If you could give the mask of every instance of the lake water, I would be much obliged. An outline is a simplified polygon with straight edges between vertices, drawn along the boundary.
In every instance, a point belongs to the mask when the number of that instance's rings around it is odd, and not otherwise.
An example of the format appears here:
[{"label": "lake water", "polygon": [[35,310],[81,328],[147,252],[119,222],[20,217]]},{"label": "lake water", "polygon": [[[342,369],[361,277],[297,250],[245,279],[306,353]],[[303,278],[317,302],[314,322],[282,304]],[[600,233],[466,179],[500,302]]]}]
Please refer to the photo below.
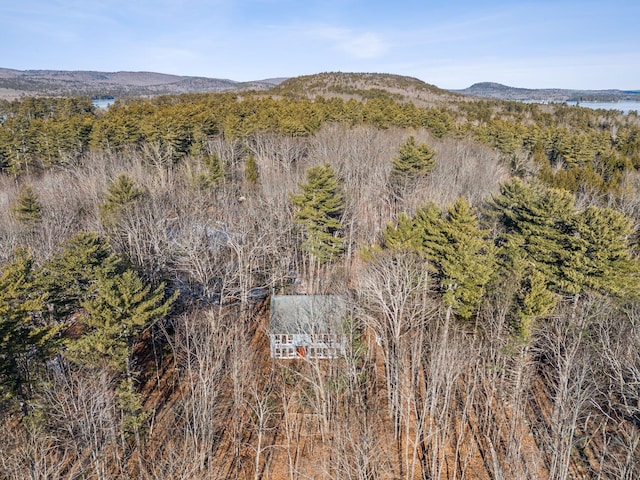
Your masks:
[{"label": "lake water", "polygon": [[[631,101],[609,102],[588,102],[580,102],[578,106],[594,109],[598,109],[617,110],[621,111],[626,114],[633,110],[640,113],[640,101]],[[567,102],[567,104],[576,106],[577,102],[573,101],[574,102]]]},{"label": "lake water", "polygon": [[106,109],[115,102],[115,98],[101,98],[97,99],[92,99],[92,103],[95,107],[103,109]]}]

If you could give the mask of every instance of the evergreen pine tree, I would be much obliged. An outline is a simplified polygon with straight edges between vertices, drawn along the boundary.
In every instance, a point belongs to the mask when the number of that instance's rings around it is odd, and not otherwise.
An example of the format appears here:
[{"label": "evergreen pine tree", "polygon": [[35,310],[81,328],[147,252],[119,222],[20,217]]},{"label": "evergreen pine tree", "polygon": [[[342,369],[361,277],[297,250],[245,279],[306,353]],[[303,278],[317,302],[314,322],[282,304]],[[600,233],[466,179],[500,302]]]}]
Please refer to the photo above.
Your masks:
[{"label": "evergreen pine tree", "polygon": [[620,213],[607,208],[589,207],[580,212],[576,209],[573,196],[569,191],[546,188],[538,184],[527,184],[517,179],[501,186],[501,193],[493,198],[491,208],[506,228],[501,240],[500,254],[504,262],[514,264],[519,258],[531,262],[538,271],[543,274],[551,290],[562,295],[573,296],[589,290],[618,295],[637,295],[639,266],[629,250],[630,220]]},{"label": "evergreen pine tree", "polygon": [[146,285],[133,270],[127,270],[121,274],[113,275],[99,274],[97,284],[97,294],[83,303],[86,312],[81,321],[90,329],[87,333],[69,345],[69,352],[74,359],[81,363],[98,364],[104,361],[118,371],[128,373],[129,357],[134,340],[141,330],[166,315],[177,297],[178,291],[172,296],[166,299],[163,284],[152,290],[151,285]]},{"label": "evergreen pine tree", "polygon": [[116,391],[117,398],[123,417],[122,434],[135,434],[136,444],[140,444],[139,429],[149,414],[144,410],[140,395],[135,388],[135,381],[138,374],[132,367],[131,359],[134,342],[142,330],[167,315],[171,307],[179,294],[178,290],[168,299],[165,295],[163,283],[154,289],[149,285],[145,284],[133,270],[126,270],[121,274],[109,275],[99,271],[95,297],[82,302],[86,312],[80,320],[88,330],[84,335],[68,344],[67,357],[76,363],[86,366],[106,365],[122,376],[122,380]]},{"label": "evergreen pine tree", "polygon": [[500,194],[493,197],[490,207],[507,229],[501,238],[500,255],[508,262],[514,262],[523,255],[543,274],[554,291],[571,295],[579,291],[584,283],[583,270],[574,267],[575,257],[576,239],[573,235],[572,221],[576,213],[573,194],[564,190],[550,189],[534,183],[527,184],[517,178],[502,185]]},{"label": "evergreen pine tree", "polygon": [[131,206],[143,197],[144,191],[141,187],[137,186],[134,180],[126,174],[122,173],[107,187],[104,201],[100,206],[100,213],[103,224],[108,225],[112,225],[118,222],[123,211]]},{"label": "evergreen pine tree", "polygon": [[39,200],[31,185],[25,185],[21,187],[19,194],[11,208],[14,216],[19,222],[28,227],[32,227],[38,224],[42,221],[42,208]]},{"label": "evergreen pine tree", "polygon": [[388,224],[386,228],[383,232],[383,246],[388,249],[403,250],[414,250],[417,240],[418,242],[417,230],[415,227],[414,220],[405,213],[403,211],[398,217],[396,225]]},{"label": "evergreen pine tree", "polygon": [[33,277],[33,260],[29,252],[24,249],[17,249],[12,260],[4,264],[0,273],[0,400],[17,392],[17,388],[25,377],[24,364],[39,348],[46,337],[47,331],[45,327],[36,325],[34,314],[43,308],[45,296],[35,288]]},{"label": "evergreen pine tree", "polygon": [[200,188],[211,188],[220,184],[224,177],[225,172],[223,162],[217,153],[213,152],[204,156],[202,162],[203,170],[197,175],[196,182]]},{"label": "evergreen pine tree", "polygon": [[[486,232],[479,228],[477,217],[465,198],[461,197],[450,207],[440,223],[440,232],[431,236],[425,245],[430,259],[436,266],[443,294],[444,305],[450,306],[462,319],[470,319],[475,313],[485,293],[485,288],[491,277],[495,262],[493,245]],[[434,241],[437,235],[440,241]]]},{"label": "evergreen pine tree", "polygon": [[414,242],[417,249],[424,255],[428,257],[432,257],[437,254],[441,245],[446,242],[446,238],[443,234],[443,228],[442,209],[433,203],[430,203],[417,210],[414,216],[414,223],[415,233]]},{"label": "evergreen pine tree", "polygon": [[258,183],[259,173],[255,159],[253,155],[249,155],[245,163],[245,168],[244,172],[245,178],[249,184],[249,185],[254,186]]},{"label": "evergreen pine tree", "polygon": [[297,209],[295,216],[297,222],[304,227],[306,234],[306,239],[303,244],[304,248],[322,263],[333,259],[344,251],[344,240],[339,235],[342,226],[340,220],[344,207],[344,200],[342,195],[339,191],[338,181],[334,172],[329,164],[309,168],[306,173],[307,182],[300,185],[301,192],[291,197],[291,201]]},{"label": "evergreen pine tree", "polygon": [[557,302],[557,295],[552,293],[547,287],[547,282],[543,274],[533,268],[528,268],[523,274],[520,283],[520,288],[516,296],[517,314],[517,323],[514,325],[516,334],[522,343],[528,344],[531,338],[533,329],[536,319],[544,317],[552,311]]},{"label": "evergreen pine tree", "polygon": [[435,153],[426,143],[416,144],[415,137],[411,136],[400,146],[397,156],[393,158],[391,176],[394,188],[398,194],[402,194],[407,188],[413,186],[418,179],[425,176],[434,168],[435,164],[434,157]]},{"label": "evergreen pine tree", "polygon": [[61,251],[56,254],[42,266],[37,277],[37,281],[41,288],[48,293],[47,302],[48,309],[54,320],[59,320],[79,309],[83,301],[95,295],[96,286],[99,275],[114,275],[122,269],[122,261],[111,249],[107,241],[101,238],[95,232],[80,232],[66,240]]},{"label": "evergreen pine tree", "polygon": [[640,263],[631,254],[629,246],[629,238],[631,234],[631,220],[618,211],[612,209],[590,206],[575,216],[573,224],[574,228],[573,243],[577,246],[574,250],[575,254],[574,268],[581,270],[581,276],[584,280],[584,287],[589,289],[622,297],[637,297],[639,284]]},{"label": "evergreen pine tree", "polygon": [[388,226],[383,235],[385,248],[414,250],[428,260],[428,265],[438,280],[445,305],[463,319],[470,319],[476,311],[485,293],[485,288],[492,275],[495,261],[495,250],[487,232],[480,229],[476,215],[465,198],[461,197],[444,214],[438,206],[432,203],[426,205],[418,210],[412,220],[405,214],[400,215],[396,226]]}]

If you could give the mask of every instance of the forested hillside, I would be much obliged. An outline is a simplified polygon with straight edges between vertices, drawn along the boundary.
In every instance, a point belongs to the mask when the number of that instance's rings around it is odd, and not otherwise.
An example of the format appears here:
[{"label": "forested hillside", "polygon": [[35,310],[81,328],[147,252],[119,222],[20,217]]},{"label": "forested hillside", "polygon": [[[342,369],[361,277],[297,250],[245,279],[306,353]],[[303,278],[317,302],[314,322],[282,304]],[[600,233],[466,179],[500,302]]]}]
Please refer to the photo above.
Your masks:
[{"label": "forested hillside", "polygon": [[240,82],[223,79],[173,75],[150,72],[113,72],[46,70],[19,70],[0,68],[0,99],[10,100],[33,96],[43,97],[50,96],[79,96],[103,98],[113,96],[117,97],[154,96],[172,94],[252,90],[266,90],[277,84],[282,79],[271,79],[262,81]]},{"label": "forested hillside", "polygon": [[[0,105],[0,478],[285,479],[493,479],[640,478],[640,319],[638,235],[640,212],[640,120],[637,115],[574,107],[477,100],[448,93],[414,79],[385,75],[336,73],[290,79],[268,92],[197,94],[119,101],[103,112],[83,98],[27,98]],[[347,343],[345,355],[335,359],[271,360],[267,336],[270,295],[318,293],[342,295],[349,312],[342,327]]]},{"label": "forested hillside", "polygon": [[542,103],[555,102],[555,103],[570,102],[587,102],[592,101],[596,102],[600,101],[605,102],[626,101],[624,100],[637,101],[640,99],[640,92],[633,90],[621,91],[623,90],[581,90],[555,89],[539,89],[517,88],[490,82],[485,82],[481,83],[477,83],[463,90],[454,90],[457,92],[478,97],[529,102],[534,101]]}]

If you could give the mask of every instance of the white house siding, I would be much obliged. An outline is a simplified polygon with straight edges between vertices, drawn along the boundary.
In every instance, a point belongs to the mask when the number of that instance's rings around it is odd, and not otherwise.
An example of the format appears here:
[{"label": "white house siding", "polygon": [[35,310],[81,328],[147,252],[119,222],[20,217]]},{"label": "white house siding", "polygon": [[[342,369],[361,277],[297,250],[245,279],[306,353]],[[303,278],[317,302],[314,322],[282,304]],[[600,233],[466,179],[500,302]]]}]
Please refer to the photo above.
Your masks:
[{"label": "white house siding", "polygon": [[[271,334],[270,339],[271,357],[281,359],[291,359],[303,357],[314,359],[325,359],[336,358],[345,354],[344,336],[333,334],[316,334],[312,335],[304,334]],[[301,354],[301,347],[303,350],[304,354]]]}]

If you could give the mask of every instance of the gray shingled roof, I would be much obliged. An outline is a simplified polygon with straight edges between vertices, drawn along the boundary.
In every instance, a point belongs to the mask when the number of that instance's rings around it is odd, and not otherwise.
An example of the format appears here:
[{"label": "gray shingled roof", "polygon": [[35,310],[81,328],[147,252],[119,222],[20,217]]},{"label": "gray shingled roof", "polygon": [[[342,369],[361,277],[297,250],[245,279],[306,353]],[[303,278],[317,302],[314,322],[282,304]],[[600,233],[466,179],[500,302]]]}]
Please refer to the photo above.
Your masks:
[{"label": "gray shingled roof", "polygon": [[308,334],[333,333],[337,330],[339,323],[344,320],[346,312],[346,306],[342,297],[335,295],[280,295],[282,296],[271,296],[270,323],[269,329],[271,334]]}]

